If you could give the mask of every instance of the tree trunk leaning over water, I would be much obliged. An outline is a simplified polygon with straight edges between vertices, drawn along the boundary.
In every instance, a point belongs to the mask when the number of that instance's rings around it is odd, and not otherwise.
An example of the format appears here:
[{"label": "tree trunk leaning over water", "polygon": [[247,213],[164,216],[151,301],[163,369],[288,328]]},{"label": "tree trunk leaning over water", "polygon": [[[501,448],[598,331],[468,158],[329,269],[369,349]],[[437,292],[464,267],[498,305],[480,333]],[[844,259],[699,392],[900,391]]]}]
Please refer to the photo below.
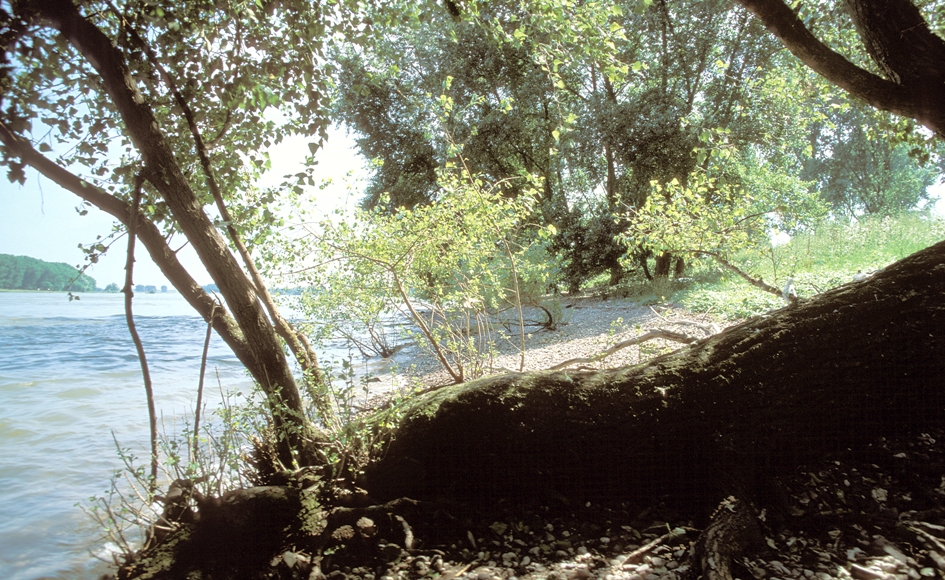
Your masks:
[{"label": "tree trunk leaning over water", "polygon": [[382,458],[367,471],[365,485],[376,501],[404,496],[422,500],[448,497],[490,505],[502,496],[517,501],[566,497],[584,500],[663,499],[707,512],[729,493],[762,504],[771,499],[773,479],[828,453],[855,450],[880,437],[898,435],[945,424],[945,245],[945,241],[896,263],[868,278],[735,326],[684,349],[636,367],[590,372],[540,372],[492,377],[430,393],[414,403]]},{"label": "tree trunk leaning over water", "polygon": [[[370,560],[377,538],[397,538],[397,514],[413,525],[426,521],[425,540],[445,541],[443,534],[469,530],[467,516],[488,521],[511,509],[539,505],[552,514],[575,511],[576,500],[645,507],[665,503],[681,520],[705,518],[718,506],[694,547],[692,568],[710,580],[731,580],[731,559],[764,539],[755,508],[786,512],[780,477],[796,475],[798,465],[817,465],[830,456],[852,457],[878,439],[942,427],[945,420],[945,245],[942,241],[863,280],[754,319],[644,365],[596,372],[533,372],[492,377],[427,393],[414,403],[378,461],[367,467],[358,501],[373,500],[378,506],[332,509],[333,504],[319,501],[314,512],[299,496],[298,487],[257,487],[199,501],[201,519],[134,563],[122,577],[182,578],[192,570],[272,570],[269,562],[299,536],[282,537],[293,526],[305,528],[313,560],[328,556],[322,548],[345,549],[358,565]],[[363,544],[351,533],[364,520],[387,529]],[[305,494],[319,494],[318,486],[303,486]]]}]

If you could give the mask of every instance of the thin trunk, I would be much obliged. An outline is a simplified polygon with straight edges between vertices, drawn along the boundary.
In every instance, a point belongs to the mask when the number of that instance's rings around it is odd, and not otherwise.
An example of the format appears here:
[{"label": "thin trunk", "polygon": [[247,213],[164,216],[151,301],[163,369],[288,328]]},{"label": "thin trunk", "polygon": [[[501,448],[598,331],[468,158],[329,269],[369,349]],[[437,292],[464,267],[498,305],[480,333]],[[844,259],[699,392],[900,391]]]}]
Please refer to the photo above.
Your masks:
[{"label": "thin trunk", "polygon": [[151,379],[145,351],[134,321],[132,305],[133,297],[133,270],[137,220],[132,217],[138,215],[141,197],[141,189],[144,178],[140,173],[135,176],[135,183],[128,230],[128,244],[126,257],[124,295],[124,306],[127,325],[137,352],[142,372],[149,418],[150,450],[150,462],[151,472],[149,480],[149,492],[152,496],[156,492],[158,463],[158,447],[157,418]]},{"label": "thin trunk", "polygon": [[619,202],[617,190],[617,180],[615,163],[615,157],[611,147],[605,144],[604,149],[607,166],[606,189],[606,197],[609,209],[611,213],[618,211]]},{"label": "thin trunk", "polygon": [[400,295],[413,319],[418,325],[422,333],[431,345],[437,359],[453,380],[457,383],[463,382],[463,375],[462,370],[455,370],[449,363],[438,342],[421,316],[416,311],[413,307],[412,303],[399,277],[395,271],[390,270],[390,272]]},{"label": "thin trunk", "polygon": [[208,322],[201,360],[201,365],[199,373],[198,389],[195,410],[191,461],[194,463],[198,462],[199,442],[199,433],[204,383],[207,360],[210,341],[212,334],[212,324]]}]

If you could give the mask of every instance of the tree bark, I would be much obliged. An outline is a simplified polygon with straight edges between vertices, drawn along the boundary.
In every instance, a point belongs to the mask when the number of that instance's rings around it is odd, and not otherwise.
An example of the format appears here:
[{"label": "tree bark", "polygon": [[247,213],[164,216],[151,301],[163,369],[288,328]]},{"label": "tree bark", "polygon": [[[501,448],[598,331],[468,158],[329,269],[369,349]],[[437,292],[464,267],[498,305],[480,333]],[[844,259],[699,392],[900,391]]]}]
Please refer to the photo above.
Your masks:
[{"label": "tree bark", "polygon": [[109,98],[115,105],[135,146],[141,154],[148,170],[150,182],[166,201],[177,223],[192,245],[226,300],[234,318],[245,336],[252,358],[247,367],[269,397],[275,427],[280,439],[278,443],[280,458],[287,466],[293,463],[292,449],[301,450],[311,427],[306,422],[300,395],[290,367],[273,328],[259,304],[254,287],[229,250],[223,238],[205,213],[195,193],[180,168],[151,108],[141,93],[121,53],[104,33],[82,16],[71,0],[42,0],[29,4],[44,23],[58,30],[65,40],[75,47],[100,75]]},{"label": "tree bark", "polygon": [[656,257],[654,276],[657,278],[668,278],[671,270],[672,254],[667,251],[665,251]]},{"label": "tree bark", "polygon": [[412,405],[381,460],[367,470],[364,485],[377,501],[404,496],[422,500],[449,497],[490,505],[502,497],[523,501],[564,496],[583,499],[664,499],[707,511],[729,494],[763,506],[771,478],[785,474],[801,464],[887,436],[895,436],[945,424],[945,245],[944,241],[884,269],[866,280],[850,283],[816,297],[751,320],[644,365],[596,372],[540,372],[492,377],[430,393]]}]

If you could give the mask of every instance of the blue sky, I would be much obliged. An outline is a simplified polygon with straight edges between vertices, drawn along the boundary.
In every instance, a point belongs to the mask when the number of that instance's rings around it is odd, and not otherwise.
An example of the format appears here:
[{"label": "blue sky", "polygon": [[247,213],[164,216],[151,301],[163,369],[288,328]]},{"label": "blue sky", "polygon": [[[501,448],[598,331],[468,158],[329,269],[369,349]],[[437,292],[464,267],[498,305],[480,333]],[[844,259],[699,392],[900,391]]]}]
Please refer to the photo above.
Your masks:
[{"label": "blue sky", "polygon": [[[111,232],[114,219],[93,207],[86,216],[80,216],[75,208],[79,205],[79,198],[28,168],[26,186],[10,183],[6,178],[6,171],[0,171],[0,253],[29,256],[52,262],[64,262],[74,266],[84,264],[84,256],[77,244],[92,244],[98,235],[106,236]],[[347,172],[363,170],[363,160],[355,154],[353,141],[341,130],[333,130],[324,149],[319,152],[316,181],[332,177],[337,183],[323,190],[313,189],[319,208],[327,213],[347,200],[347,191],[341,181]],[[263,185],[277,184],[283,175],[300,171],[305,157],[309,152],[306,139],[289,139],[270,150],[272,167]],[[86,271],[101,288],[113,282],[123,286],[126,242],[123,237],[101,260]],[[140,244],[136,253],[134,283],[159,286],[169,284]],[[189,246],[179,253],[180,259],[199,283],[206,284],[212,281]],[[172,243],[172,247],[178,247],[183,242]]]}]

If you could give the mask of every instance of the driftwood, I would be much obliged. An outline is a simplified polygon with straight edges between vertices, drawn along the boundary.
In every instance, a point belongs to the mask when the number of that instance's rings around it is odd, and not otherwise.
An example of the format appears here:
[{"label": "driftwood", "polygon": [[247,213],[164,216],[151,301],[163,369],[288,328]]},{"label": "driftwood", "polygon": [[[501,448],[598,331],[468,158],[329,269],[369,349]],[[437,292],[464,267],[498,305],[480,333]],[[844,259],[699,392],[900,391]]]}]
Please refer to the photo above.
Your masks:
[{"label": "driftwood", "polygon": [[660,338],[686,344],[690,344],[698,340],[696,337],[677,332],[671,331],[666,329],[658,328],[647,332],[634,338],[623,341],[595,355],[588,357],[583,357],[571,359],[555,365],[547,369],[553,371],[560,370],[573,365],[583,363],[588,364],[598,362],[620,350],[635,345],[652,340]]}]

